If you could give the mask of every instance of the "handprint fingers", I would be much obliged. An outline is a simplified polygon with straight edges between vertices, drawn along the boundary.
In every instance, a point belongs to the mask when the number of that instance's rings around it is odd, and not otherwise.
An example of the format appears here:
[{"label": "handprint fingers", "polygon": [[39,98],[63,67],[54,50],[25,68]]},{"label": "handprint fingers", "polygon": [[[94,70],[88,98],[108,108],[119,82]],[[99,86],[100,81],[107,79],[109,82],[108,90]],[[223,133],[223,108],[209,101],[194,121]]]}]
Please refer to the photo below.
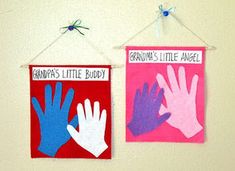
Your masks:
[{"label": "handprint fingers", "polygon": [[198,75],[194,75],[193,79],[192,80],[190,92],[190,94],[192,97],[196,97],[197,88],[198,80]]},{"label": "handprint fingers", "polygon": [[86,99],[85,102],[85,110],[86,116],[86,120],[91,120],[92,118],[92,113],[91,104],[89,99]]},{"label": "handprint fingers", "polygon": [[171,85],[171,88],[172,92],[178,92],[179,91],[179,87],[177,81],[173,67],[170,65],[168,65],[167,68],[167,72],[169,81]]},{"label": "handprint fingers", "polygon": [[181,90],[188,93],[186,82],[186,78],[185,71],[184,67],[180,66],[182,67],[179,67],[178,75],[179,79],[179,83],[180,87]]},{"label": "handprint fingers", "polygon": [[164,78],[161,74],[157,74],[157,78],[156,76],[159,86],[164,89],[164,94],[166,98],[167,99],[171,99],[172,97],[172,93],[167,83]]},{"label": "handprint fingers", "polygon": [[95,102],[94,103],[94,116],[93,116],[95,120],[99,120],[100,116],[100,106],[98,101],[97,101]]}]

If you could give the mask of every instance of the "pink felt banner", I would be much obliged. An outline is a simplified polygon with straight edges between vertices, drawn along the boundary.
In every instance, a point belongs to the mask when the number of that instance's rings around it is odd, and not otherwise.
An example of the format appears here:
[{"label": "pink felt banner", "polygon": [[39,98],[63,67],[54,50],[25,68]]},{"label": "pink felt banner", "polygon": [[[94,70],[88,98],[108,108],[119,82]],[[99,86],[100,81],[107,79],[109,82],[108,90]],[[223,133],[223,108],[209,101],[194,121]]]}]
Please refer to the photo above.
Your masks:
[{"label": "pink felt banner", "polygon": [[204,143],[204,77],[205,55],[205,47],[138,47],[128,46],[126,49],[126,111],[126,142],[150,142],[154,141],[167,142],[187,142]]}]

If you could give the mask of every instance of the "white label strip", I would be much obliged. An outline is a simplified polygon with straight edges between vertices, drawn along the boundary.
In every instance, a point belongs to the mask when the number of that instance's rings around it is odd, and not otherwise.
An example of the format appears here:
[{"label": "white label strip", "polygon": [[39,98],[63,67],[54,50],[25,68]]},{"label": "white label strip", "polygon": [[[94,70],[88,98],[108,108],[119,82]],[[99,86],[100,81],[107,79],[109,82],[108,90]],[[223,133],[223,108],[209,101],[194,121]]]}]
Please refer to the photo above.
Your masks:
[{"label": "white label strip", "polygon": [[197,51],[193,50],[129,50],[129,63],[176,63],[195,64],[201,64],[202,62],[202,51],[198,50]]},{"label": "white label strip", "polygon": [[32,70],[32,80],[38,81],[43,80],[60,80],[79,81],[108,81],[109,79],[109,68],[94,68],[74,67],[33,67]]}]

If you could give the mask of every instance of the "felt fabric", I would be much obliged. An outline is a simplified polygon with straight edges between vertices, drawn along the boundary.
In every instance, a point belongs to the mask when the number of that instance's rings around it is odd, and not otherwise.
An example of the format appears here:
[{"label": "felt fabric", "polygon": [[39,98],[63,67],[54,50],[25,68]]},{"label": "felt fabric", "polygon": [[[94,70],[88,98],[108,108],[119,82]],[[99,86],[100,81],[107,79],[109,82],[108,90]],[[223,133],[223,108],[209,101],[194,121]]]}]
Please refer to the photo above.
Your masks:
[{"label": "felt fabric", "polygon": [[[30,89],[31,123],[31,158],[45,158],[49,157],[58,158],[86,158],[111,159],[111,85],[110,65],[46,65],[30,65],[29,69],[30,75]],[[96,115],[96,119],[97,123],[102,123],[102,127],[98,124],[91,123],[88,125],[100,135],[97,139],[94,134],[90,134],[91,130],[82,126],[88,122],[81,120],[81,115],[84,115],[84,117]],[[79,133],[83,128],[82,133],[83,137],[82,144],[78,144],[67,127],[71,127]],[[81,112],[78,106],[82,106],[84,108],[85,114]],[[89,101],[89,107],[84,102]],[[90,107],[90,111],[86,110]]]},{"label": "felt fabric", "polygon": [[204,75],[205,53],[205,47],[138,47],[128,46],[126,49],[126,142],[133,142],[157,141],[166,142],[185,142],[204,143]]}]

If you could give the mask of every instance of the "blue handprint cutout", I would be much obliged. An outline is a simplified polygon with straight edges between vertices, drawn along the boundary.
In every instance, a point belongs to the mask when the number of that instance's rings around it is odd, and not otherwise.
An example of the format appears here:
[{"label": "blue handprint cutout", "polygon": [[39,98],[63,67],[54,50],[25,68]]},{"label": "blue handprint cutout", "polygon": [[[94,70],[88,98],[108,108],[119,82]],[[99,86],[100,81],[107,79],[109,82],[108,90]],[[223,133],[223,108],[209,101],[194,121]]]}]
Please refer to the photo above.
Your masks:
[{"label": "blue handprint cutout", "polygon": [[160,116],[159,113],[160,108],[163,98],[164,90],[162,89],[161,88],[158,94],[156,94],[157,88],[157,83],[154,83],[154,84],[152,88],[149,93],[149,88],[147,83],[145,83],[143,88],[142,95],[139,89],[136,90],[136,92],[134,100],[134,108],[131,122],[130,122],[127,126],[135,137],[136,136],[152,131],[158,127],[170,117],[170,113],[166,113]]},{"label": "blue handprint cutout", "polygon": [[74,126],[76,128],[78,125],[78,118],[76,114],[70,123],[68,123],[68,116],[70,108],[74,95],[74,91],[72,88],[68,90],[63,103],[61,106],[62,92],[62,83],[57,81],[56,85],[55,92],[53,100],[52,99],[52,88],[49,84],[45,86],[45,109],[44,113],[36,97],[32,97],[32,102],[34,109],[36,112],[40,123],[41,139],[40,144],[38,148],[38,150],[47,155],[53,157],[61,146],[67,142],[71,137],[68,131],[67,130],[67,125],[70,124]]}]

